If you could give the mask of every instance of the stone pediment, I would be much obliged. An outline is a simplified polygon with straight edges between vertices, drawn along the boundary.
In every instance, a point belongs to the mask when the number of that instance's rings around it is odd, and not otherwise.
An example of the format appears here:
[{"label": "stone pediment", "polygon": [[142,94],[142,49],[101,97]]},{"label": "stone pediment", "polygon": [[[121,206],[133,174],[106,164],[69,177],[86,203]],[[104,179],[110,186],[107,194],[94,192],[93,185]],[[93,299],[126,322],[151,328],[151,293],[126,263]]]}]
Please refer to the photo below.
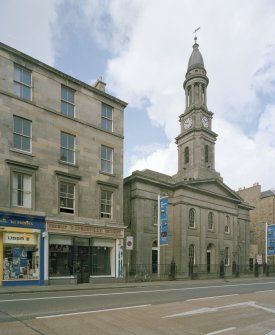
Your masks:
[{"label": "stone pediment", "polygon": [[218,179],[205,179],[201,180],[197,180],[185,181],[182,183],[178,183],[177,185],[179,188],[181,184],[185,188],[187,188],[192,189],[197,192],[207,193],[207,194],[218,197],[226,198],[232,200],[230,201],[243,202],[243,199],[234,191]]}]

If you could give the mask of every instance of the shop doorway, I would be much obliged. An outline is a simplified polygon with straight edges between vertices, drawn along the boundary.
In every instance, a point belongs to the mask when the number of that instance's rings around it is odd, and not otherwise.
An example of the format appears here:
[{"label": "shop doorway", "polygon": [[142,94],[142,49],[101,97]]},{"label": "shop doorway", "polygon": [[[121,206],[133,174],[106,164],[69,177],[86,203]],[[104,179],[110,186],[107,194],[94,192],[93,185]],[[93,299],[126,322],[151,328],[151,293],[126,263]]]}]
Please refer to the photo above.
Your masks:
[{"label": "shop doorway", "polygon": [[90,274],[89,266],[90,262],[90,254],[89,239],[83,238],[76,238],[75,241],[76,244],[74,248],[75,250],[75,259],[77,279],[77,283],[87,283],[89,282]]}]

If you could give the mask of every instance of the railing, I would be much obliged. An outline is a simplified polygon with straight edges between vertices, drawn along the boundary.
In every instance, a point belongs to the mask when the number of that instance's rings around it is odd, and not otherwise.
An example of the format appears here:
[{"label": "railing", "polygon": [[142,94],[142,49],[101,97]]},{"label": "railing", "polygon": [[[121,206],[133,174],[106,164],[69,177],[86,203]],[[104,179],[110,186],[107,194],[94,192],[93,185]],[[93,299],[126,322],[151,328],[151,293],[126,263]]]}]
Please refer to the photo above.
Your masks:
[{"label": "railing", "polygon": [[125,266],[124,272],[126,281],[137,281],[141,282],[162,280],[185,279],[203,279],[212,278],[210,279],[219,278],[241,277],[243,276],[248,277],[269,276],[275,276],[275,264],[268,264],[258,265],[257,263],[252,266],[248,264],[238,264],[234,263],[229,265],[225,265],[221,262],[220,264],[189,264],[186,270],[186,265],[184,268],[171,263],[167,264],[154,265],[150,264],[132,264],[129,269]]}]

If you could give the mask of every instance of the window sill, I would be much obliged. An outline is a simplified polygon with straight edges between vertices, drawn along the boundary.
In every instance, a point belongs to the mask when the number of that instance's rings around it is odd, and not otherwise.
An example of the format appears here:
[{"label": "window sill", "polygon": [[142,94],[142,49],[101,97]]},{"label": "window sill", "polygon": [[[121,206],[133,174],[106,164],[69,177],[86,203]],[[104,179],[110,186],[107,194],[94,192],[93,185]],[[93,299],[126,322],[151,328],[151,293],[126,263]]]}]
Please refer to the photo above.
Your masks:
[{"label": "window sill", "polygon": [[32,152],[25,151],[18,149],[14,148],[10,148],[10,151],[21,154],[26,155],[31,157],[35,157],[36,156],[31,153]]},{"label": "window sill", "polygon": [[114,173],[110,173],[102,171],[100,171],[100,175],[101,174],[109,176],[115,177],[115,174]]},{"label": "window sill", "polygon": [[65,161],[59,160],[58,162],[61,164],[68,165],[66,166],[71,166],[77,168],[79,168],[77,167],[79,166],[74,163],[67,162]]}]

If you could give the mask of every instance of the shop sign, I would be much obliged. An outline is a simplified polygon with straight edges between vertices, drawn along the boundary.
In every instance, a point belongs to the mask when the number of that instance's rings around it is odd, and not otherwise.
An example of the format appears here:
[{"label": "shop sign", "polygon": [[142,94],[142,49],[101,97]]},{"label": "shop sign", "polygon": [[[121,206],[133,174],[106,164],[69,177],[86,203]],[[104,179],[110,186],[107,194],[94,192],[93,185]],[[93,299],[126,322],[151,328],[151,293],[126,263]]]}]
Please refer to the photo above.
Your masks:
[{"label": "shop sign", "polygon": [[45,217],[37,216],[33,216],[29,215],[6,212],[4,212],[0,211],[0,226],[7,226],[11,227],[14,226],[28,228],[40,228],[40,229],[44,228],[45,221]]},{"label": "shop sign", "polygon": [[61,233],[66,233],[72,235],[76,235],[78,234],[83,235],[108,237],[119,238],[123,238],[124,236],[124,231],[121,229],[102,227],[97,227],[86,225],[62,224],[64,223],[58,224],[60,223],[48,223],[48,232]]},{"label": "shop sign", "polygon": [[3,243],[6,244],[26,245],[36,245],[36,235],[32,234],[13,233],[8,233],[4,232],[3,235]]}]

